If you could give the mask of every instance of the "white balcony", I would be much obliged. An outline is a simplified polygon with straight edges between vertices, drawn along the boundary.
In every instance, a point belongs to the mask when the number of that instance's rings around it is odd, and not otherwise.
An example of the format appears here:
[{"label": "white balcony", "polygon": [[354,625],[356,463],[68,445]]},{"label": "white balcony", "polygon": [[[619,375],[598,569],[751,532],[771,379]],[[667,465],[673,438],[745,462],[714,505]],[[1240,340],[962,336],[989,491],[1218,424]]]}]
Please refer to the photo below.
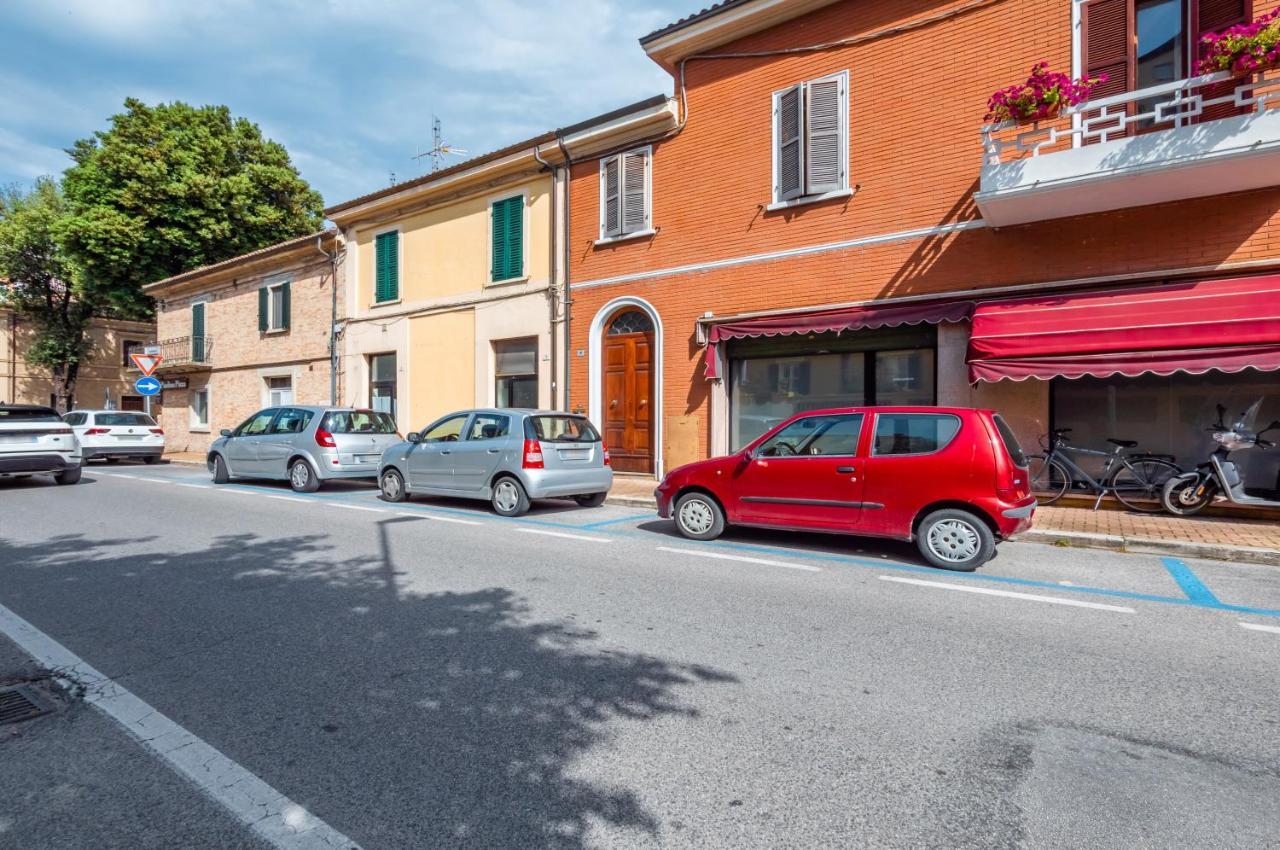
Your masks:
[{"label": "white balcony", "polygon": [[1280,72],[1273,70],[1240,82],[1224,71],[1086,102],[1053,119],[1030,125],[1007,123],[983,127],[985,159],[975,200],[983,218],[992,226],[1005,226],[1280,185]]}]

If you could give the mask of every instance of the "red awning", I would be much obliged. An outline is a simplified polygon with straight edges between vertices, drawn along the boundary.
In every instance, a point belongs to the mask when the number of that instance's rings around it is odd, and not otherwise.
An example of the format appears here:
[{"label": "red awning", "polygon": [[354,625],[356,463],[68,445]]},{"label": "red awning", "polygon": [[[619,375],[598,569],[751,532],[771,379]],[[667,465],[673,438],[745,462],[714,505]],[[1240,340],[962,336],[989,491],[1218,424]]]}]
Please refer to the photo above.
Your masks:
[{"label": "red awning", "polygon": [[847,331],[920,324],[963,321],[971,316],[974,304],[970,301],[948,301],[917,304],[876,306],[868,305],[846,308],[750,318],[711,325],[708,330],[708,344],[704,360],[707,379],[717,378],[717,347],[719,343],[734,339],[800,334]]},{"label": "red awning", "polygon": [[974,311],[968,359],[971,381],[1063,377],[1188,373],[1199,374],[1212,370],[1236,372],[1246,368],[1280,371],[1280,274],[1227,280],[1183,282],[982,303]]}]

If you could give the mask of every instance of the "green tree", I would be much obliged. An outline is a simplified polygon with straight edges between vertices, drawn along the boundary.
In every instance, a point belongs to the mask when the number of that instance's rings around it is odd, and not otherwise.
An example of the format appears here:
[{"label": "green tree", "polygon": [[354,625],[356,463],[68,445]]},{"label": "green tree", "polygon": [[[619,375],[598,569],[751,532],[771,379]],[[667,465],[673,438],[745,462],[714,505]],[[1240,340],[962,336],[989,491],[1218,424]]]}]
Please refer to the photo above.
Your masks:
[{"label": "green tree", "polygon": [[256,124],[233,116],[225,106],[195,107],[179,102],[150,106],[131,98],[125,101],[125,111],[112,117],[110,128],[78,142],[68,151],[75,164],[64,173],[64,190],[72,211],[66,230],[66,244],[83,269],[84,292],[98,295],[123,315],[140,318],[150,312],[149,300],[141,293],[141,286],[196,267],[217,262],[319,229],[322,222],[322,199],[300,176],[282,145],[264,138]]},{"label": "green tree", "polygon": [[93,355],[89,327],[95,313],[95,301],[79,292],[77,266],[65,248],[63,236],[68,214],[67,203],[55,179],[38,179],[28,193],[14,186],[0,192],[0,277],[8,280],[0,295],[0,301],[34,326],[35,334],[25,356],[29,364],[50,370],[59,409],[67,410],[73,397],[80,366]]}]

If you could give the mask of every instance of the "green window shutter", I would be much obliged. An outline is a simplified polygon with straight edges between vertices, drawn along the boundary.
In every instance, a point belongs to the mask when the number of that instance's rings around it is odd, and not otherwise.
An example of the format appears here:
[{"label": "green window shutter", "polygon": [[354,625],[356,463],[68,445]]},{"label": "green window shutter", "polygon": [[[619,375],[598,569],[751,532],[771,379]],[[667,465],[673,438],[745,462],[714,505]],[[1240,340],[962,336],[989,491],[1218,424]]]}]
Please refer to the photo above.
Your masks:
[{"label": "green window shutter", "polygon": [[515,196],[492,204],[492,267],[491,278],[493,282],[519,277],[523,274],[523,196]]},{"label": "green window shutter", "polygon": [[205,358],[205,306],[203,302],[192,305],[191,358],[193,362],[202,363]]},{"label": "green window shutter", "polygon": [[290,282],[286,281],[282,286],[282,315],[281,328],[286,329],[290,328],[291,312],[291,303]]},{"label": "green window shutter", "polygon": [[398,261],[399,236],[398,231],[381,234],[376,238],[375,253],[376,270],[375,277],[375,302],[393,301],[399,298],[398,287],[399,282]]},{"label": "green window shutter", "polygon": [[268,316],[268,301],[269,295],[267,287],[263,286],[258,291],[258,323],[259,331],[264,333],[269,329]]}]

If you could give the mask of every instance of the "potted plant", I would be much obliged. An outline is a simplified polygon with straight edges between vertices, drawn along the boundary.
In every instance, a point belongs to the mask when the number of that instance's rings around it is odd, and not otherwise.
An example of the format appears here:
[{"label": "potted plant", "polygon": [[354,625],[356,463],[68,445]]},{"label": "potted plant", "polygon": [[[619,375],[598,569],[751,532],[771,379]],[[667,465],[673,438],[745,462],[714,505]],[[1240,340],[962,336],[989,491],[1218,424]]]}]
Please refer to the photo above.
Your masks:
[{"label": "potted plant", "polygon": [[1229,71],[1238,76],[1244,76],[1271,68],[1280,67],[1280,6],[1248,24],[1240,24],[1218,33],[1206,34],[1201,40],[1202,57],[1197,71],[1202,74]]},{"label": "potted plant", "polygon": [[1049,71],[1047,62],[1039,62],[1032,66],[1030,75],[1025,83],[1000,89],[991,95],[988,102],[988,112],[985,117],[986,122],[1002,123],[1008,121],[1027,123],[1056,118],[1063,109],[1085,102],[1093,88],[1108,79],[1105,74],[1092,78],[1086,76],[1075,79],[1064,73]]}]

